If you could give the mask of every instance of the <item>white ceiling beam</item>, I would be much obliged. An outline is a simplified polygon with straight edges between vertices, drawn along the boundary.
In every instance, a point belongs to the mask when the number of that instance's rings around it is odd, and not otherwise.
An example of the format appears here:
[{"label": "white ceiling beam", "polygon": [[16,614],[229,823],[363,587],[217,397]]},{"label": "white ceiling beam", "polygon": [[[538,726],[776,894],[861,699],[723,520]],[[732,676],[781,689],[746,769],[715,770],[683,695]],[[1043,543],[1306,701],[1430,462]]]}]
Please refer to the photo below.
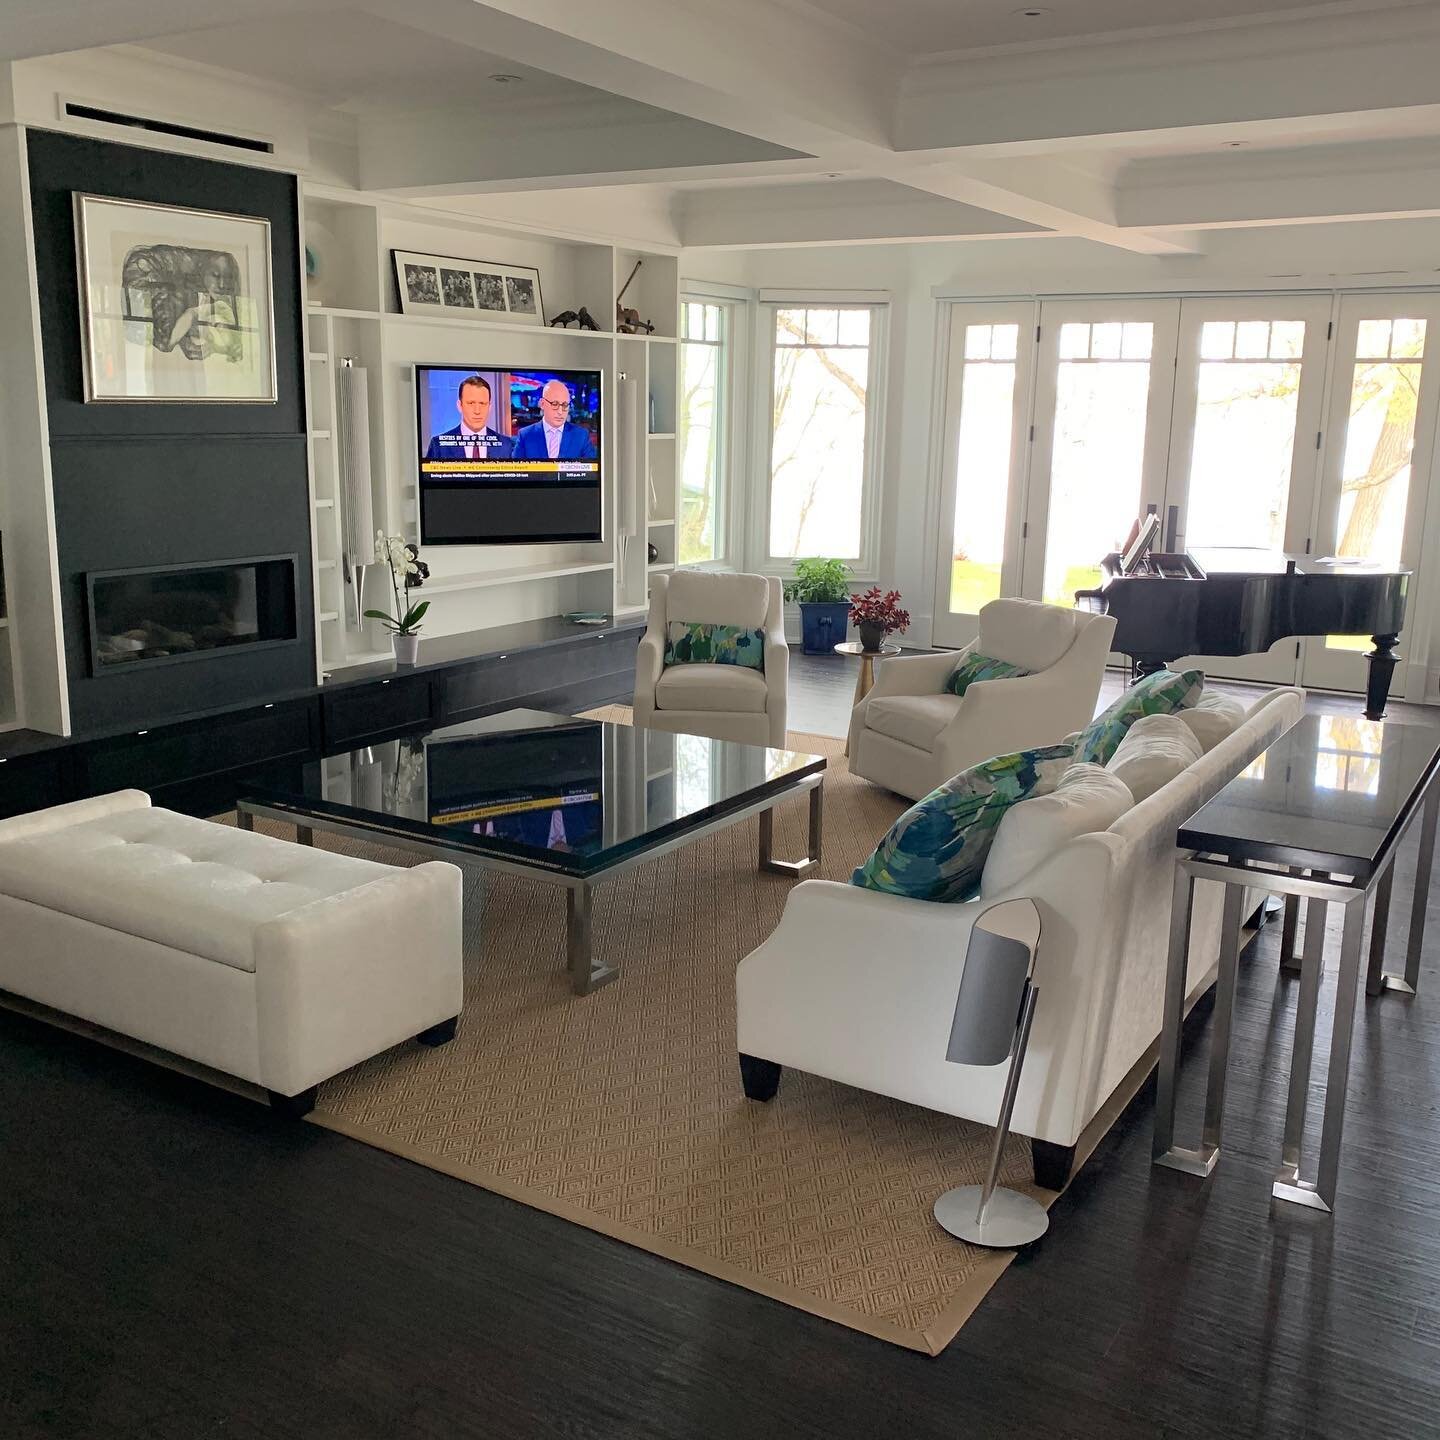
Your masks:
[{"label": "white ceiling beam", "polygon": [[901,152],[972,150],[990,146],[995,153],[1054,150],[1062,145],[1154,141],[1203,126],[1222,134],[1243,134],[1245,125],[1295,121],[1296,117],[1330,117],[1440,103],[1440,10],[1418,7],[1379,14],[1323,17],[1290,24],[1070,46],[1052,50],[957,58],[916,65],[905,79],[897,112],[894,143]]},{"label": "white ceiling beam", "polygon": [[1440,213],[1440,142],[1416,141],[1305,148],[1271,153],[1236,151],[1214,156],[1144,160],[1128,166],[1120,175],[1117,210],[1122,222],[1152,229],[1217,228],[1430,216]]}]

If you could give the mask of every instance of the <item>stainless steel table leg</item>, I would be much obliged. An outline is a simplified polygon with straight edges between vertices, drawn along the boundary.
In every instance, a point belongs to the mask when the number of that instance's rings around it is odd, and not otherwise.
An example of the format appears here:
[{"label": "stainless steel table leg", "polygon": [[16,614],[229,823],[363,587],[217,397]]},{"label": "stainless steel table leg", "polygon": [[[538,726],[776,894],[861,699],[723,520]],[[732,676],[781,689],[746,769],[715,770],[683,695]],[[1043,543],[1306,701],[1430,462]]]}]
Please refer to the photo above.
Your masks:
[{"label": "stainless steel table leg", "polygon": [[1223,1112],[1238,972],[1239,936],[1243,908],[1244,884],[1226,884],[1213,1027],[1210,1063],[1201,1149],[1211,1155],[1210,1165],[1212,1169],[1220,1147]]},{"label": "stainless steel table leg", "polygon": [[1328,1212],[1333,1209],[1339,1165],[1363,940],[1365,897],[1363,892],[1344,902],[1344,926],[1327,1078],[1318,1175],[1313,1185],[1301,1180],[1294,1185],[1275,1183],[1273,1193],[1278,1198]]},{"label": "stainless steel table leg", "polygon": [[1173,890],[1161,1042],[1157,1078],[1156,1110],[1152,1157],[1155,1164],[1203,1175],[1213,1168],[1214,1158],[1195,1151],[1176,1148],[1174,1142],[1176,1097],[1183,1024],[1190,925],[1195,880],[1182,862],[1177,862]]},{"label": "stainless steel table leg", "polygon": [[595,961],[593,954],[592,913],[592,890],[590,885],[582,883],[567,889],[567,962],[574,994],[587,995],[618,977],[618,970]]},{"label": "stainless steel table leg", "polygon": [[823,787],[819,782],[810,788],[809,800],[807,857],[792,861],[774,859],[774,808],[762,811],[759,816],[759,868],[764,871],[800,876],[808,875],[818,868],[821,860],[823,821]]},{"label": "stainless steel table leg", "polygon": [[1297,1003],[1281,1167],[1276,1176],[1277,1187],[1298,1185],[1305,1129],[1319,993],[1324,972],[1324,940],[1328,901],[1313,898],[1308,901],[1299,997]]},{"label": "stainless steel table leg", "polygon": [[1296,942],[1300,909],[1300,897],[1288,893],[1284,898],[1284,910],[1281,939],[1280,965],[1282,969],[1298,969]]},{"label": "stainless steel table leg", "polygon": [[1386,987],[1412,994],[1418,993],[1420,965],[1434,856],[1437,816],[1440,812],[1440,781],[1432,781],[1426,799],[1423,813],[1407,949],[1405,974],[1402,982],[1396,977],[1385,977]]},{"label": "stainless steel table leg", "polygon": [[1366,984],[1367,995],[1379,995],[1384,987],[1384,959],[1394,873],[1393,857],[1377,884],[1374,894],[1371,935]]}]

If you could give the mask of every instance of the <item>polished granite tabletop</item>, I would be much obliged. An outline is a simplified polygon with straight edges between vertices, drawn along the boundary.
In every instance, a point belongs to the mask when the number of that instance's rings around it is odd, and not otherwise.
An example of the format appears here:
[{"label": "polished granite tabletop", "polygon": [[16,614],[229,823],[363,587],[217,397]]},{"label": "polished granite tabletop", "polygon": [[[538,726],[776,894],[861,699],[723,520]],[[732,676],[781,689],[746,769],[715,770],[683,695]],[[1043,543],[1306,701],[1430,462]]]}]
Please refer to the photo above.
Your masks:
[{"label": "polished granite tabletop", "polygon": [[453,726],[342,752],[320,761],[265,767],[245,778],[240,797],[297,817],[328,818],[372,832],[436,841],[446,847],[584,878],[793,787],[825,771],[824,757],[517,708]]},{"label": "polished granite tabletop", "polygon": [[1325,870],[1366,881],[1379,873],[1440,766],[1440,724],[1391,720],[1372,721],[1353,714],[1307,714],[1179,828],[1176,841],[1183,847],[1240,860],[1258,860]]}]

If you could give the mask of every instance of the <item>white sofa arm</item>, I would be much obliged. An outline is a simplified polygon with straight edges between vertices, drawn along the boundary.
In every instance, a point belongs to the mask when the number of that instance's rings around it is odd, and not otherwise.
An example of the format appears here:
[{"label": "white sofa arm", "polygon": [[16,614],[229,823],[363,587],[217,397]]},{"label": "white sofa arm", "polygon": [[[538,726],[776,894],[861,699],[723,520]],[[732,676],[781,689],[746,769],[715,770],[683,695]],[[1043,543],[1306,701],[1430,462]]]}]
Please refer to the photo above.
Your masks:
[{"label": "white sofa arm", "polygon": [[141,790],[129,789],[64,804],[0,820],[0,842],[30,837],[130,810],[151,807],[150,796]]},{"label": "white sofa arm", "polygon": [[287,1095],[296,1094],[460,1012],[463,998],[462,953],[462,873],[456,865],[433,862],[395,872],[349,891],[322,898],[256,928],[254,939],[260,1077],[265,1088]]},{"label": "white sofa arm", "polygon": [[875,1075],[876,1060],[917,1050],[943,1058],[971,926],[987,905],[977,902],[955,905],[914,900],[834,882],[806,881],[792,889],[776,931],[736,969],[738,1050],[867,1089],[885,1089]]}]

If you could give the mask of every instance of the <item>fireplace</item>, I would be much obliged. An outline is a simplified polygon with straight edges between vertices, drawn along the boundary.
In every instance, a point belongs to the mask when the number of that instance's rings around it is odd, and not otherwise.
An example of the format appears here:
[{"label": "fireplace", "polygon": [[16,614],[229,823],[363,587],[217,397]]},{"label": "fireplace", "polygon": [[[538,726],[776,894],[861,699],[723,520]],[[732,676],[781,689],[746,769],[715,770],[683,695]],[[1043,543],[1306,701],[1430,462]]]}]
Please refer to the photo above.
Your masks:
[{"label": "fireplace", "polygon": [[149,666],[219,657],[220,652],[255,649],[294,642],[297,637],[296,584],[297,556],[285,555],[189,565],[89,573],[86,578],[89,614],[91,674],[98,676]]}]

